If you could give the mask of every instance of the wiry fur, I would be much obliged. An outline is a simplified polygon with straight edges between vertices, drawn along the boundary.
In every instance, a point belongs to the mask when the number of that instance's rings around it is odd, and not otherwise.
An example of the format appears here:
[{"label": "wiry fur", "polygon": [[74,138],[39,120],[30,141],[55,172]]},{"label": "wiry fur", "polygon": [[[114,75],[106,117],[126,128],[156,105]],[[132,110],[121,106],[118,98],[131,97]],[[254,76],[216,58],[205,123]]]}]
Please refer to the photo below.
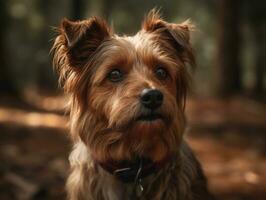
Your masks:
[{"label": "wiry fur", "polygon": [[178,199],[183,200],[209,200],[213,199],[208,192],[206,186],[206,181],[198,163],[188,146],[183,142],[180,148],[180,152],[176,156],[176,160],[166,165],[164,169],[155,174],[148,177],[143,180],[144,193],[141,198],[134,197],[133,183],[125,184],[117,180],[110,174],[94,164],[94,163],[91,159],[87,157],[89,154],[83,142],[75,145],[75,147],[71,154],[70,159],[71,165],[73,170],[67,182],[67,187],[70,199],[86,200],[84,199],[119,200],[144,199],[148,200],[153,199],[174,200]]},{"label": "wiry fur", "polygon": [[[186,67],[187,63],[194,64],[194,57],[189,41],[189,32],[191,25],[187,22],[180,24],[171,24],[162,20],[156,11],[151,11],[144,21],[141,29],[136,35],[131,37],[114,35],[103,19],[95,18],[78,22],[63,21],[53,47],[54,55],[54,64],[59,73],[59,79],[70,99],[69,107],[70,111],[70,131],[74,144],[74,148],[70,156],[70,162],[72,170],[67,182],[68,195],[70,200],[102,199],[135,199],[132,183],[123,183],[100,167],[96,162],[103,162],[125,160],[130,160],[137,156],[148,157],[156,163],[170,155],[176,158],[169,161],[160,171],[149,176],[143,180],[144,192],[140,199],[176,199],[187,200],[202,199],[206,200],[210,197],[207,192],[205,179],[201,171],[199,164],[182,138],[185,126],[184,108],[189,76]],[[135,122],[139,115],[148,112],[139,105],[139,94],[145,88],[157,88],[164,94],[164,100],[162,106],[158,109],[164,120],[151,123]],[[112,83],[106,78],[111,69],[120,68],[126,75],[125,79],[120,83]],[[169,78],[163,81],[157,79],[153,72],[158,66],[162,66],[168,70]]]}]

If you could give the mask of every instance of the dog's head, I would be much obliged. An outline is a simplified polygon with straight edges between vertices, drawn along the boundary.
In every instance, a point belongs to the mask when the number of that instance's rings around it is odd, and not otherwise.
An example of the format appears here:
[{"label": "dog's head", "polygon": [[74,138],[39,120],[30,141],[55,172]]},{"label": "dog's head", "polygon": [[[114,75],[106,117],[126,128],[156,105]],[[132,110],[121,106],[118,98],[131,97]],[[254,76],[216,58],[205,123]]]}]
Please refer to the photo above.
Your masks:
[{"label": "dog's head", "polygon": [[191,26],[187,21],[181,24],[168,23],[161,19],[156,11],[151,11],[147,16],[142,25],[142,29],[134,36],[119,36],[114,34],[104,20],[97,18],[93,18],[75,23],[64,19],[59,29],[59,34],[54,43],[54,64],[60,75],[60,80],[65,90],[70,96],[71,132],[74,140],[82,139],[94,157],[100,161],[113,160],[129,160],[135,156],[142,156],[150,158],[155,161],[161,160],[178,150],[184,128],[184,106],[188,82],[187,63],[194,64],[194,58],[189,41],[189,33]]}]

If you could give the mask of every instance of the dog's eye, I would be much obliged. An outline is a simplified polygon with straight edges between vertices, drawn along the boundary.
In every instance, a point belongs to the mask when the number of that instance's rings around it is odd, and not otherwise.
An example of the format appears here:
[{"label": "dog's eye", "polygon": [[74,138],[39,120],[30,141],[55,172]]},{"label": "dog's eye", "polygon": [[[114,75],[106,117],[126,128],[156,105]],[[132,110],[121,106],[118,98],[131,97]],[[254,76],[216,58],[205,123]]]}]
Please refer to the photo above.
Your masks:
[{"label": "dog's eye", "polygon": [[156,69],[155,73],[158,79],[163,80],[165,80],[167,78],[168,74],[168,72],[166,71],[167,70],[161,67],[160,67]]},{"label": "dog's eye", "polygon": [[122,80],[123,79],[123,75],[121,71],[119,69],[115,69],[111,71],[108,75],[108,79],[113,82],[118,82]]}]

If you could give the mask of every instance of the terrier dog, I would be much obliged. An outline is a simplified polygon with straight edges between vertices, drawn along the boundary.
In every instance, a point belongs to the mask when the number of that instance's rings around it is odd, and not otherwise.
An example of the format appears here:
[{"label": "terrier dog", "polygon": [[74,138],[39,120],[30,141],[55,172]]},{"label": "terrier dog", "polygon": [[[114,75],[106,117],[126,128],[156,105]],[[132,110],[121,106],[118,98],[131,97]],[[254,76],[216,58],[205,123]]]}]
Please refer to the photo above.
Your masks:
[{"label": "terrier dog", "polygon": [[188,87],[189,75],[187,69],[187,64],[194,65],[194,57],[190,41],[190,30],[192,26],[188,21],[180,24],[169,23],[163,20],[156,11],[152,10],[146,17],[139,32],[133,36],[119,36],[114,33],[104,20],[94,17],[87,20],[74,22],[64,19],[59,28],[59,34],[56,38],[53,48],[54,56],[54,64],[59,73],[59,80],[70,99],[69,103],[70,115],[70,129],[74,147],[70,157],[71,173],[67,181],[68,199],[73,200],[88,200],[92,199],[117,200],[139,199],[194,200],[207,200],[212,198],[207,189],[206,180],[201,169],[200,165],[183,139],[185,124],[184,110],[186,94]]}]

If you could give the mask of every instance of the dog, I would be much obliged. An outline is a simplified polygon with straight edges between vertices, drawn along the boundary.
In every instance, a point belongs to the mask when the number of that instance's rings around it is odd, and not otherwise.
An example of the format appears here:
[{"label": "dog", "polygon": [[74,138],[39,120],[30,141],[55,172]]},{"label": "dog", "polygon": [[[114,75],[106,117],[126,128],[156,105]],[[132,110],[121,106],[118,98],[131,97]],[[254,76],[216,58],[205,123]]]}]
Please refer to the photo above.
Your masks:
[{"label": "dog", "polygon": [[66,186],[69,200],[89,200],[93,199],[116,200],[142,199],[189,200],[209,200],[213,199],[207,188],[207,182],[199,163],[183,138],[186,123],[184,114],[185,102],[190,78],[187,67],[195,64],[194,54],[190,42],[190,32],[193,26],[187,21],[180,24],[169,23],[163,20],[157,10],[151,10],[144,20],[141,29],[135,36],[122,36],[116,35],[103,19],[96,17],[81,21],[71,21],[63,19],[52,49],[54,53],[53,63],[59,74],[59,82],[69,97],[70,125],[70,133],[74,146],[69,158],[71,167],[71,172],[68,178]]}]

